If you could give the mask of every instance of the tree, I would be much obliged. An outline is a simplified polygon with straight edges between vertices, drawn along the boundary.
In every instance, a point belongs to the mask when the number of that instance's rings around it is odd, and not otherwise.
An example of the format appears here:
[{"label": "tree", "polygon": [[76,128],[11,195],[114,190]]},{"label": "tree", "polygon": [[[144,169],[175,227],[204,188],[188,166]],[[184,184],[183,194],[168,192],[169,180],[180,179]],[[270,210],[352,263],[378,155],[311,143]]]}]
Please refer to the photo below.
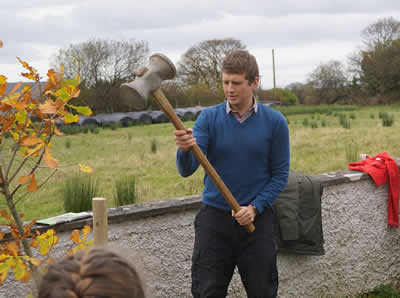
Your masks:
[{"label": "tree", "polygon": [[186,85],[204,84],[209,88],[221,88],[221,81],[222,75],[221,68],[223,60],[227,54],[234,50],[243,50],[247,47],[239,40],[231,38],[223,39],[205,40],[187,50],[178,63],[178,72],[180,80]]},{"label": "tree", "polygon": [[392,17],[384,18],[379,19],[374,23],[369,25],[361,31],[361,36],[362,40],[366,48],[366,49],[374,51],[377,48],[375,47],[388,46],[395,40],[400,38],[400,22],[396,20]]},{"label": "tree", "polygon": [[380,98],[385,103],[389,103],[400,95],[400,39],[392,41],[390,45],[386,45],[376,46],[374,51],[363,51],[361,65],[362,73],[360,79],[363,82],[367,84],[367,88]]},{"label": "tree", "polygon": [[304,93],[305,85],[302,83],[298,82],[294,82],[286,86],[285,88],[293,93],[297,96],[298,102],[300,104],[304,104],[305,97]]},{"label": "tree", "polygon": [[66,49],[60,49],[56,55],[53,64],[57,65],[64,64],[67,71],[64,75],[68,78],[77,73],[81,76],[82,80],[81,88],[82,94],[79,99],[84,103],[92,107],[95,112],[108,112],[121,111],[125,108],[119,100],[119,86],[121,83],[133,80],[138,69],[147,62],[149,50],[147,42],[139,41],[91,40],[77,44],[72,44]]},{"label": "tree", "polygon": [[[35,221],[24,224],[21,215],[16,208],[18,202],[31,193],[36,191],[43,185],[57,172],[58,162],[52,155],[51,146],[57,136],[63,135],[56,127],[57,121],[67,124],[79,121],[79,114],[88,115],[92,113],[89,107],[71,105],[71,100],[79,96],[79,90],[80,76],[75,76],[69,80],[64,80],[64,70],[62,65],[60,72],[50,68],[47,74],[48,80],[43,89],[38,72],[27,63],[18,58],[20,62],[28,72],[21,74],[26,78],[32,80],[34,84],[27,84],[23,86],[19,83],[7,93],[7,77],[0,74],[0,142],[1,146],[0,157],[0,191],[11,214],[9,217],[7,210],[0,210],[0,216],[7,220],[13,241],[1,241],[0,246],[0,284],[7,278],[8,272],[12,270],[16,279],[22,281],[28,281],[32,273],[38,285],[40,278],[36,269],[40,262],[34,255],[32,250],[37,247],[42,255],[47,255],[57,242],[57,237],[52,229],[43,233],[30,231]],[[46,177],[42,178],[36,172],[47,169],[49,172]],[[92,171],[89,167],[80,164],[81,170]],[[84,232],[85,236],[89,231],[89,226]],[[3,240],[4,234],[0,233],[0,240]],[[79,239],[73,242],[80,243]],[[32,119],[35,114],[36,120]]]},{"label": "tree", "polygon": [[311,72],[308,76],[308,81],[312,86],[314,90],[315,94],[318,98],[320,103],[332,104],[344,99],[346,96],[346,92],[345,88],[347,83],[347,79],[345,74],[344,65],[339,61],[334,60],[326,63],[322,63]]}]

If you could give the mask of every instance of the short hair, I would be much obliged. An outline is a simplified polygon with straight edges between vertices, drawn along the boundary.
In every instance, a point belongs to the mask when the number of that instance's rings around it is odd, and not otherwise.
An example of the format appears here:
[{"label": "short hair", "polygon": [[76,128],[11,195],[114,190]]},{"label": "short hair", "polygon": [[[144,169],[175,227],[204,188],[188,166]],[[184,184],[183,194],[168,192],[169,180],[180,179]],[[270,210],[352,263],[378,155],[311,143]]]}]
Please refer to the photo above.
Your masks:
[{"label": "short hair", "polygon": [[88,297],[93,298],[104,298],[108,297],[119,298],[144,298],[144,290],[138,275],[134,267],[123,258],[110,250],[103,248],[94,248],[88,251],[81,252],[63,259],[57,263],[51,264],[41,282],[39,290],[39,298],[84,298]]},{"label": "short hair", "polygon": [[236,50],[229,53],[225,58],[222,65],[222,72],[234,74],[245,74],[245,78],[251,83],[259,76],[259,71],[257,63],[256,58],[247,51],[245,50]]}]

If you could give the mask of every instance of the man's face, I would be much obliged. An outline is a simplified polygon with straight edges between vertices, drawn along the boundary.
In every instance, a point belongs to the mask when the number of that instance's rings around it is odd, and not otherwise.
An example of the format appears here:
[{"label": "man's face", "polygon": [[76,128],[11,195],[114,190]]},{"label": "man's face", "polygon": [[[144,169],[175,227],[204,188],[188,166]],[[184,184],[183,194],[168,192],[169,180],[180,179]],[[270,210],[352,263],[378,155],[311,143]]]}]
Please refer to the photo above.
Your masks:
[{"label": "man's face", "polygon": [[227,73],[223,72],[222,78],[224,93],[228,101],[232,107],[238,110],[249,107],[252,103],[253,90],[257,88],[258,82],[258,77],[250,85],[248,80],[245,78],[245,74],[237,74]]}]

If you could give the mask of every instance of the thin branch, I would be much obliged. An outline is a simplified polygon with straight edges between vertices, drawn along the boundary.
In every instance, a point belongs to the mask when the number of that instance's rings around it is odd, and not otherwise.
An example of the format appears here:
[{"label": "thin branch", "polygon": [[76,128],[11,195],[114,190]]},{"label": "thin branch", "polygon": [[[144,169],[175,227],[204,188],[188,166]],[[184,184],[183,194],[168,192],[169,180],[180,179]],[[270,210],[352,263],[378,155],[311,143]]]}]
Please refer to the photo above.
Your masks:
[{"label": "thin branch", "polygon": [[[44,184],[48,182],[49,179],[53,176],[54,176],[58,169],[55,169],[39,186],[38,184],[38,189],[40,189]],[[15,205],[17,205],[25,196],[29,194],[29,192],[24,193],[21,197],[16,200]],[[19,184],[16,188],[12,193],[12,196],[18,189],[18,188],[22,186],[22,184]]]},{"label": "thin branch", "polygon": [[[21,131],[19,135],[18,140],[16,143],[16,145],[12,155],[12,157],[9,164],[7,169],[4,175],[7,180],[9,172],[10,171],[16,155],[18,151],[20,146],[20,142],[24,133],[31,118],[33,111],[32,109],[27,116],[25,121],[24,126]],[[31,103],[31,100],[30,101]]]}]

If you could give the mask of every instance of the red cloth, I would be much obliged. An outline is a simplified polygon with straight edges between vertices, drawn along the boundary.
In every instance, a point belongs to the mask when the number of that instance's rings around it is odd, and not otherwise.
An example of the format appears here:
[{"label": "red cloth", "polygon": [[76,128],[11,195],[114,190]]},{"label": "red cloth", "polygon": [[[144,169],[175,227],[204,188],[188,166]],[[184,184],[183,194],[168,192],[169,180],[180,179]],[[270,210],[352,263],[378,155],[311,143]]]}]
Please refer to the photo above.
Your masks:
[{"label": "red cloth", "polygon": [[360,171],[368,173],[372,178],[377,186],[378,186],[389,181],[388,207],[388,224],[395,227],[399,227],[399,168],[396,162],[385,152],[377,155],[371,158],[369,157],[362,161],[358,162],[349,163],[348,168],[352,170]]}]

